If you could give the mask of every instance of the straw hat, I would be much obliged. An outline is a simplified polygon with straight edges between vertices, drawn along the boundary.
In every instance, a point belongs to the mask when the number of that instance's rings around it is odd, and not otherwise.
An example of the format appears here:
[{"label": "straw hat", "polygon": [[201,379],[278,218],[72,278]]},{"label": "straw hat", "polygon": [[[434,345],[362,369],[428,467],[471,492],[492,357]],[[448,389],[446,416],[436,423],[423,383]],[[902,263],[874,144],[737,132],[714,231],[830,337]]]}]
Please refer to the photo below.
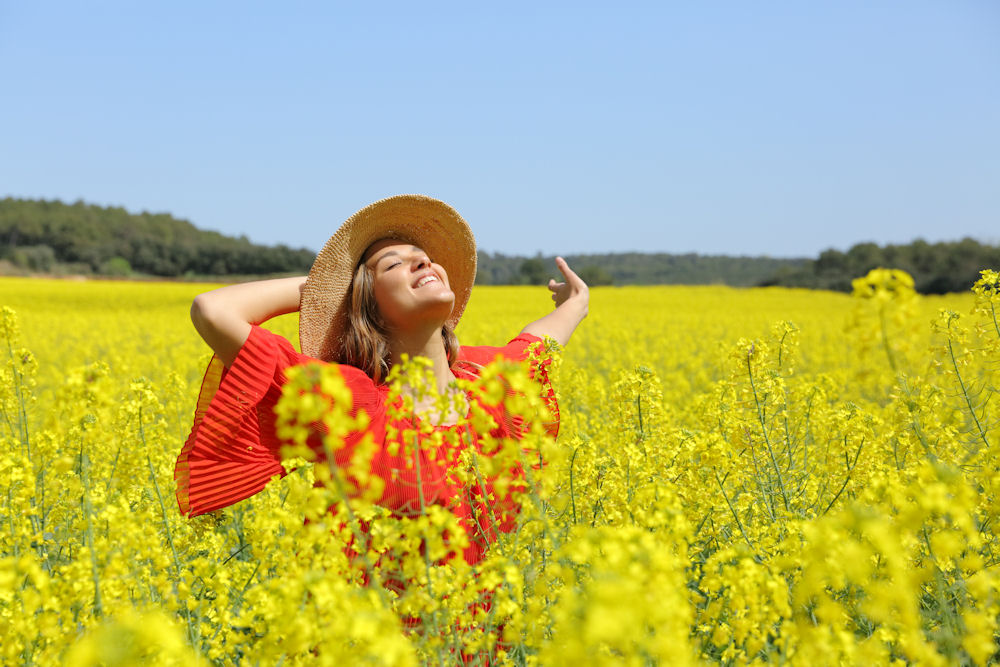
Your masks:
[{"label": "straw hat", "polygon": [[467,223],[453,208],[441,201],[422,195],[399,195],[378,201],[360,210],[345,221],[320,251],[310,271],[301,296],[299,323],[300,348],[305,355],[327,361],[338,361],[342,337],[348,326],[347,308],[350,285],[363,253],[375,242],[388,237],[417,245],[446,270],[455,301],[448,323],[456,325],[462,314],[470,296],[475,277],[477,260],[475,240]]}]

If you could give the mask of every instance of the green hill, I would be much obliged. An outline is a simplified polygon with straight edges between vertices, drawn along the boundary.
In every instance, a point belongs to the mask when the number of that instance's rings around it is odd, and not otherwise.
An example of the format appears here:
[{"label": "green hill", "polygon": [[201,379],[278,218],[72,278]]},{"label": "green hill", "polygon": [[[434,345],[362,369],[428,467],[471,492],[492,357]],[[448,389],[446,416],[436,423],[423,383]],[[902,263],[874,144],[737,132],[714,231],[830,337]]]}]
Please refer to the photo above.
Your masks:
[{"label": "green hill", "polygon": [[272,247],[255,244],[244,237],[234,238],[210,231],[199,230],[190,223],[167,214],[130,213],[121,208],[100,207],[79,202],[72,204],[52,201],[6,198],[0,201],[0,258],[17,269],[33,272],[115,275],[141,274],[160,277],[258,275],[308,271],[315,256],[313,251],[280,245]]}]

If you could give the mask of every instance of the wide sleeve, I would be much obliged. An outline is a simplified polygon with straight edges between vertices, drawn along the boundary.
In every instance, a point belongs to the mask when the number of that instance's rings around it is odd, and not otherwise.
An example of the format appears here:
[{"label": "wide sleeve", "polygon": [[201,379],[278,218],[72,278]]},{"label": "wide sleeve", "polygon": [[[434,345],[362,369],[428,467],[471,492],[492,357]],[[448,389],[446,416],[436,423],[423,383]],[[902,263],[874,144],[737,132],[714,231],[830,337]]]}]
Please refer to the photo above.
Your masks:
[{"label": "wide sleeve", "polygon": [[280,443],[275,433],[273,408],[281,394],[281,387],[285,380],[284,369],[311,359],[296,351],[285,338],[254,325],[231,367],[227,369],[217,356],[211,359],[203,380],[196,407],[193,426],[175,464],[176,497],[182,515],[195,516],[231,505],[262,490],[272,477],[285,475],[280,456]]},{"label": "wide sleeve", "polygon": [[[550,377],[552,358],[546,350],[544,341],[540,337],[526,333],[521,333],[506,345],[501,347],[491,346],[464,346],[460,348],[458,360],[460,366],[464,366],[463,370],[471,370],[473,374],[478,375],[475,371],[476,366],[482,367],[500,358],[517,362],[530,362],[529,375],[538,384],[539,392],[549,412],[549,420],[543,424],[547,432],[554,437],[558,434],[559,424],[559,410],[555,392]],[[521,428],[523,418],[518,415],[511,415],[515,432]]]}]

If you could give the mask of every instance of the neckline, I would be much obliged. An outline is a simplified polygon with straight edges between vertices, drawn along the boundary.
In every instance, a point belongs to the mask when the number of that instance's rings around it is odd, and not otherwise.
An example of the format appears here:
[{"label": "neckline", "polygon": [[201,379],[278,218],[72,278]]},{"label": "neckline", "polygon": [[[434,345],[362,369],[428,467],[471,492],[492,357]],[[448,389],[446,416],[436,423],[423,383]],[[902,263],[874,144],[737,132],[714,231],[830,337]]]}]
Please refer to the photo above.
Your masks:
[{"label": "neckline", "polygon": [[[460,428],[467,426],[472,413],[472,405],[473,397],[471,392],[462,390],[468,407],[464,416],[464,423],[460,421],[458,422],[443,424],[431,424],[434,430],[444,430]],[[400,419],[403,420],[409,420],[414,426],[425,422],[416,411],[410,415]],[[387,399],[388,385],[380,385],[380,388],[385,386],[385,393]],[[384,400],[384,405],[388,406],[388,401]],[[396,400],[402,400],[401,396]]]}]

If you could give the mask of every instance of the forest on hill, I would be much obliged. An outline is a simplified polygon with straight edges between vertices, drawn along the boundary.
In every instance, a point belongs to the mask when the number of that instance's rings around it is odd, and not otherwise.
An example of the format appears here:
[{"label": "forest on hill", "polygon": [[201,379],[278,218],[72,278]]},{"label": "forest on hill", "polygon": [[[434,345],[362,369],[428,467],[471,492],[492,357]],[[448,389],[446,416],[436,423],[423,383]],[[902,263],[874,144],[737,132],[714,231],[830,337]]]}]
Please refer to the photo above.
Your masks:
[{"label": "forest on hill", "polygon": [[982,269],[1000,269],[1000,246],[987,245],[970,238],[965,238],[959,241],[931,243],[919,239],[908,244],[879,246],[873,243],[858,243],[845,252],[832,249],[823,251],[817,259],[809,261],[798,267],[784,267],[760,285],[794,286],[839,291],[851,291],[851,279],[867,274],[871,269],[879,267],[902,269],[913,276],[916,290],[925,294],[939,294],[968,291],[977,279]]},{"label": "forest on hill", "polygon": [[[8,197],[0,201],[0,274],[32,274],[230,280],[307,272],[316,254],[310,249],[254,244],[245,237],[234,238],[216,232],[200,230],[191,223],[164,213],[131,213],[121,208]],[[720,284],[745,287],[778,285],[849,291],[852,279],[880,266],[903,269],[913,275],[918,291],[925,293],[967,291],[983,268],[1000,268],[1000,247],[985,245],[968,238],[956,242],[930,243],[920,240],[904,245],[879,246],[873,243],[859,243],[845,252],[827,249],[815,259],[652,253],[617,253],[566,255],[567,260],[589,285]],[[529,257],[479,251],[476,284],[543,284],[556,275],[554,257],[538,255]]]},{"label": "forest on hill", "polygon": [[95,206],[79,202],[68,204],[57,201],[41,201],[6,198],[0,201],[0,259],[9,261],[14,267],[37,273],[130,276],[137,274],[157,277],[246,276],[309,271],[315,252],[305,249],[293,249],[283,245],[267,246],[252,243],[245,237],[235,238],[211,231],[199,230],[189,222],[164,213],[130,213],[121,208]]}]

